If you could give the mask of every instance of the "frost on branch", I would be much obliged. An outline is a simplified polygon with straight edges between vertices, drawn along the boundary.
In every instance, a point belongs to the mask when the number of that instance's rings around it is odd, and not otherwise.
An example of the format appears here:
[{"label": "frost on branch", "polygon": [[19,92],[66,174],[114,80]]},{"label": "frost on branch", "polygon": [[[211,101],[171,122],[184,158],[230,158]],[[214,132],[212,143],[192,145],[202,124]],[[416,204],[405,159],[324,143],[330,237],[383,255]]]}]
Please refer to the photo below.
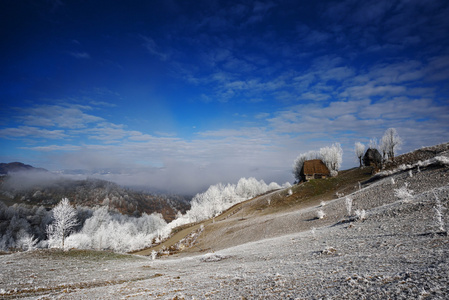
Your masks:
[{"label": "frost on branch", "polygon": [[59,204],[52,210],[54,221],[47,228],[47,233],[49,240],[50,246],[57,247],[60,245],[61,248],[64,249],[65,238],[72,232],[74,228],[78,225],[77,214],[76,210],[71,206],[69,201],[67,198],[63,198]]},{"label": "frost on branch", "polygon": [[353,201],[352,198],[348,197],[346,197],[345,200],[345,204],[348,216],[352,215],[351,214],[352,209],[352,205]]},{"label": "frost on branch", "polygon": [[[275,183],[271,183],[268,185],[262,180],[258,181],[257,179],[250,177],[252,178],[241,178],[236,185],[234,184],[230,184],[224,185],[220,183],[219,184],[210,186],[204,193],[197,194],[191,201],[191,208],[186,214],[170,223],[169,226],[172,228],[188,223],[201,221],[218,215],[233,205],[269,191],[282,188],[281,186]],[[287,184],[282,187],[287,187],[291,185]]]},{"label": "frost on branch", "polygon": [[356,156],[359,161],[360,169],[362,166],[362,158],[365,152],[365,145],[359,142],[356,142],[354,147],[354,151]]},{"label": "frost on branch", "polygon": [[317,219],[323,219],[326,215],[323,210],[318,210],[317,213]]},{"label": "frost on branch", "polygon": [[383,158],[384,160],[388,159],[393,160],[394,158],[395,152],[400,149],[400,147],[403,143],[401,138],[399,136],[395,128],[390,128],[385,131],[384,135],[381,140],[381,147],[380,147],[383,154]]},{"label": "frost on branch", "polygon": [[335,143],[330,147],[324,147],[320,149],[320,152],[321,158],[331,172],[331,176],[336,176],[341,166],[342,161],[343,151],[340,144],[339,143]]},{"label": "frost on branch", "polygon": [[394,195],[400,199],[403,200],[407,200],[413,197],[413,190],[408,189],[408,183],[406,182],[404,186],[398,189],[394,189]]}]

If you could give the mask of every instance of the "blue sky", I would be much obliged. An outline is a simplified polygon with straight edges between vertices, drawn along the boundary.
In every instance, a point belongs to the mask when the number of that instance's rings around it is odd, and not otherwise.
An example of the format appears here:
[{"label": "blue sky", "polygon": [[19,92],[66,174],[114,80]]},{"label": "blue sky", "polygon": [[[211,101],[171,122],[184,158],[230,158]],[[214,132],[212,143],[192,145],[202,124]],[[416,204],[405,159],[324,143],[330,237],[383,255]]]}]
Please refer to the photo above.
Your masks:
[{"label": "blue sky", "polygon": [[292,182],[291,165],[300,153],[340,142],[344,151],[343,169],[357,166],[353,151],[355,141],[367,144],[370,138],[380,138],[388,127],[395,127],[404,141],[401,152],[449,141],[449,3],[442,0],[426,1],[159,1],[1,1],[0,6],[0,144],[0,162],[19,161],[52,170],[72,170],[129,185],[137,185],[177,192],[193,193],[219,182],[236,182],[239,178],[252,176],[267,181]]}]

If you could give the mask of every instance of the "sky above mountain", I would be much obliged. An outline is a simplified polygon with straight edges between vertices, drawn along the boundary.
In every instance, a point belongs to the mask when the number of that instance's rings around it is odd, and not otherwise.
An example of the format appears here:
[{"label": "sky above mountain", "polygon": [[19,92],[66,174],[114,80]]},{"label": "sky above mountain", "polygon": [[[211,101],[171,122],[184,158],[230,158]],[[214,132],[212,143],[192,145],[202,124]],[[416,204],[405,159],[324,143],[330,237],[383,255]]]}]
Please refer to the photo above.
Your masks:
[{"label": "sky above mountain", "polygon": [[367,144],[372,137],[380,139],[387,128],[394,127],[405,142],[400,152],[449,141],[449,2],[445,0],[376,1],[210,1],[71,1],[59,0],[17,1],[0,1],[0,162],[18,161],[51,170],[72,170],[129,185],[135,185],[178,192],[193,193],[219,182],[236,182],[239,178],[252,176],[266,181],[293,182],[291,167],[298,154],[338,142],[344,149],[343,168],[358,166],[353,150],[355,141]]}]

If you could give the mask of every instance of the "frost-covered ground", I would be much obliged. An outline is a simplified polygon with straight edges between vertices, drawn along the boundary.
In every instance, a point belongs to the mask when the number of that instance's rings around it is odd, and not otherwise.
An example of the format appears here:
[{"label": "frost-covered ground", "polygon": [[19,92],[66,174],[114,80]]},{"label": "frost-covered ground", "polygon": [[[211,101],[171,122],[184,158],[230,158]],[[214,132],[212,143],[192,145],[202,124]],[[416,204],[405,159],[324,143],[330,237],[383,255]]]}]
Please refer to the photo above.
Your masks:
[{"label": "frost-covered ground", "polygon": [[[366,209],[366,220],[350,222],[345,205],[345,197],[331,201],[322,207],[310,207],[301,211],[280,214],[275,217],[284,220],[281,225],[273,221],[269,224],[280,227],[275,230],[267,230],[261,225],[259,231],[271,233],[267,239],[257,240],[228,248],[218,247],[216,252],[192,254],[154,260],[142,257],[91,252],[31,252],[0,256],[0,298],[29,297],[35,299],[133,299],[326,299],[446,299],[449,294],[449,238],[441,233],[441,226],[446,231],[449,220],[448,210],[449,192],[449,167],[412,170],[412,178],[408,171],[398,173],[380,180],[351,195],[353,202],[352,210]],[[316,213],[321,209],[327,214],[322,220],[315,219]],[[295,228],[286,230],[284,235],[279,235],[280,228]],[[259,216],[262,225],[268,216]],[[407,193],[397,194],[401,188]],[[255,240],[247,237],[239,241]]]}]

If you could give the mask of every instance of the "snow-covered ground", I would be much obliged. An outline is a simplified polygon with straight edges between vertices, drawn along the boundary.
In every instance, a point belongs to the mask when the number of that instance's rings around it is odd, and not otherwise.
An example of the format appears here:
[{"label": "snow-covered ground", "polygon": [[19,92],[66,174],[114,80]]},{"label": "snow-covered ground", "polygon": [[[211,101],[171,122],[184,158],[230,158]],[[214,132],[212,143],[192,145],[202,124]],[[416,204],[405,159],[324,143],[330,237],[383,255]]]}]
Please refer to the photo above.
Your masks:
[{"label": "snow-covered ground", "polygon": [[[279,230],[267,230],[269,238],[258,240],[246,238],[249,242],[214,252],[152,260],[145,257],[90,252],[80,253],[75,251],[61,252],[36,251],[0,256],[0,298],[69,299],[284,299],[446,299],[449,294],[449,238],[440,231],[448,229],[449,167],[441,168],[432,168],[401,172],[382,179],[351,195],[353,202],[351,216],[355,209],[366,209],[366,219],[357,221],[347,215],[344,197],[329,202],[323,207],[310,207],[304,210],[276,215],[284,220],[281,228],[295,228],[295,233],[290,229],[283,235],[278,234]],[[320,208],[327,214],[323,219],[314,219]],[[268,216],[260,216],[261,224]],[[397,193],[402,188],[406,193]],[[277,226],[274,220],[270,225]]]}]

